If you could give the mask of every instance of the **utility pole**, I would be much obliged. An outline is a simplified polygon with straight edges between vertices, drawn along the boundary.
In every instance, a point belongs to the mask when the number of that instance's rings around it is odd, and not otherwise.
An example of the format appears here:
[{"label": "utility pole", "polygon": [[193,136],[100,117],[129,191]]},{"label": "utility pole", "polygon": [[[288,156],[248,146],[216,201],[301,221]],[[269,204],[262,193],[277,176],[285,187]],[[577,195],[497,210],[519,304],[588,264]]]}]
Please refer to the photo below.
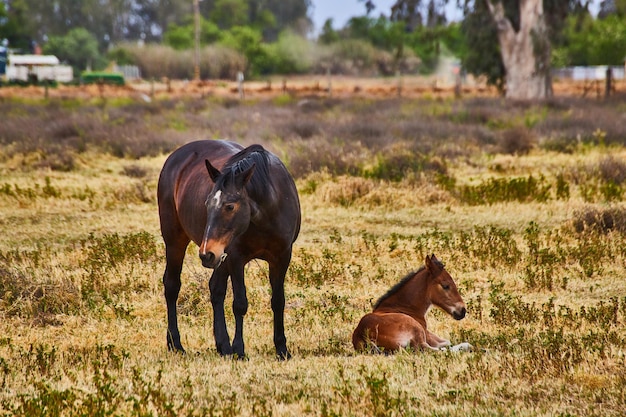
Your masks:
[{"label": "utility pole", "polygon": [[200,30],[200,23],[199,0],[193,0],[194,14],[194,80],[199,82],[200,78],[200,54],[199,50]]}]

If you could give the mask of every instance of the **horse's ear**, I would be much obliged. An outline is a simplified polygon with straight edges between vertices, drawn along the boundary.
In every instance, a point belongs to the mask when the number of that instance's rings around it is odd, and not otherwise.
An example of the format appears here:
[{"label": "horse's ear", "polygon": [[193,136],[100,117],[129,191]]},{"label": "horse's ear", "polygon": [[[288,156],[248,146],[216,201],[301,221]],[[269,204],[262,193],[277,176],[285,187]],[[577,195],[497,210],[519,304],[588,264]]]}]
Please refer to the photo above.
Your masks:
[{"label": "horse's ear", "polygon": [[252,177],[254,173],[256,166],[256,164],[252,164],[248,169],[241,174],[241,181],[242,181],[241,185],[242,187],[246,185]]},{"label": "horse's ear", "polygon": [[215,183],[217,179],[221,174],[221,173],[217,168],[213,167],[209,160],[207,158],[205,161],[206,167],[210,176],[212,181]]}]

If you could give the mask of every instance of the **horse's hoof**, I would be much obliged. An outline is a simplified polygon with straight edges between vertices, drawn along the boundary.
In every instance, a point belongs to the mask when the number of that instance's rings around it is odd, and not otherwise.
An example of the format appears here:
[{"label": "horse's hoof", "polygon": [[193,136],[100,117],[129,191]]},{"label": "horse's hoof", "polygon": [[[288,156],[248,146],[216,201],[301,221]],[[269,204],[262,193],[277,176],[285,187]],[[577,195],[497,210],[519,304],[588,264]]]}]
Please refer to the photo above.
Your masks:
[{"label": "horse's hoof", "polygon": [[278,361],[285,361],[291,359],[292,357],[289,351],[284,351],[286,352],[278,352],[276,356]]},{"label": "horse's hoof", "polygon": [[234,354],[230,345],[227,345],[222,347],[218,346],[217,349],[218,354],[222,356],[231,356]]},{"label": "horse's hoof", "polygon": [[168,351],[175,353],[184,354],[182,355],[186,354],[186,352],[182,345],[177,345],[173,344],[168,341],[167,345]]}]

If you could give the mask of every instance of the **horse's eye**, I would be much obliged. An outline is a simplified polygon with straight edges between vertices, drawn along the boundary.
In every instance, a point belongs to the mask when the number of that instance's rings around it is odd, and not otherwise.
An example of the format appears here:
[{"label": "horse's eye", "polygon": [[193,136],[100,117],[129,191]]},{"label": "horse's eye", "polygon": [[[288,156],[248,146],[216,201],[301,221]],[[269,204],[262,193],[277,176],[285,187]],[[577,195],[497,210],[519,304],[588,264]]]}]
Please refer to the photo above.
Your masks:
[{"label": "horse's eye", "polygon": [[442,288],[447,291],[448,290],[450,289],[450,286],[446,284],[442,284]]},{"label": "horse's eye", "polygon": [[233,205],[235,204],[226,204],[224,207],[225,211],[230,212],[234,211],[235,206]]}]

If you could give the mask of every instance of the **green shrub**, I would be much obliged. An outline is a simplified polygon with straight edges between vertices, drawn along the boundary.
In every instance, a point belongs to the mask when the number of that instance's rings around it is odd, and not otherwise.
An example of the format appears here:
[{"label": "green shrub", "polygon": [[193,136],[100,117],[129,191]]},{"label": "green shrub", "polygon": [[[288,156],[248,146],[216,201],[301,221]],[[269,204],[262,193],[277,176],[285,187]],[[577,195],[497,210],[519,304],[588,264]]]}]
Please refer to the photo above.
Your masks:
[{"label": "green shrub", "polygon": [[83,72],[81,75],[81,82],[85,84],[96,84],[121,85],[125,84],[124,76],[119,73],[95,72]]},{"label": "green shrub", "polygon": [[367,178],[371,178],[392,181],[400,181],[405,178],[409,177],[421,172],[434,172],[439,175],[445,174],[446,170],[445,163],[440,160],[431,158],[429,156],[420,154],[409,149],[394,149],[383,153],[379,153],[374,164],[371,166],[363,168],[362,175]]},{"label": "green shrub", "polygon": [[546,202],[550,197],[550,192],[551,186],[542,175],[537,179],[531,175],[529,176],[510,179],[506,178],[491,178],[476,186],[468,185],[464,185],[457,188],[455,192],[460,201],[470,205],[491,204],[499,202],[510,202],[512,201],[525,202],[535,201],[540,202]]}]

